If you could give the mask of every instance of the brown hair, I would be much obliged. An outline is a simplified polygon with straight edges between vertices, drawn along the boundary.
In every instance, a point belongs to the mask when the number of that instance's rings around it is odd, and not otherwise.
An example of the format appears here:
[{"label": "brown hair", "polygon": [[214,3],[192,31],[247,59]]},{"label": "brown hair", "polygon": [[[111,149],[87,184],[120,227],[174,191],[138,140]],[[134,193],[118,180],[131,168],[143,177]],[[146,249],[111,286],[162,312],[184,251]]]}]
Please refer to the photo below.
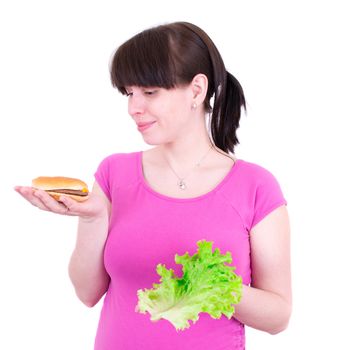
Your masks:
[{"label": "brown hair", "polygon": [[[134,36],[119,47],[113,57],[110,69],[111,82],[121,93],[126,94],[125,86],[159,87],[170,89],[182,85],[188,85],[199,72],[206,75],[208,79],[208,90],[204,103],[205,111],[211,113],[211,134],[215,145],[226,152],[234,152],[234,146],[239,143],[236,132],[239,126],[242,106],[246,110],[246,103],[242,87],[234,76],[227,72],[221,56],[215,45],[206,33],[195,25],[185,22],[175,22],[146,30]],[[213,108],[211,106],[211,100],[214,96]]]}]

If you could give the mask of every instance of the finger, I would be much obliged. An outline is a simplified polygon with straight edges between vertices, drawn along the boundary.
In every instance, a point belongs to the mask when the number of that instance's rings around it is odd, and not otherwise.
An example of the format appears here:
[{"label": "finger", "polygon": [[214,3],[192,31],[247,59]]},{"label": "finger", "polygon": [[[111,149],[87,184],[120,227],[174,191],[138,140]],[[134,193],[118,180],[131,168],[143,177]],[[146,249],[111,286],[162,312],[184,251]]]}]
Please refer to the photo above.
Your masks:
[{"label": "finger", "polygon": [[14,189],[16,191],[34,206],[42,210],[64,215],[71,215],[68,208],[62,203],[60,203],[50,196],[46,191],[35,189],[31,187],[19,186],[15,186]]},{"label": "finger", "polygon": [[79,211],[79,203],[76,201],[70,198],[65,196],[61,196],[59,199],[59,202],[61,202],[67,210],[67,215],[78,215]]},{"label": "finger", "polygon": [[33,189],[31,187],[21,186],[15,186],[14,189],[17,192],[26,199],[29,200],[33,195]]},{"label": "finger", "polygon": [[37,190],[34,192],[34,196],[38,198],[47,210],[58,214],[67,215],[69,214],[69,209],[62,203],[60,203],[51,196],[45,191],[41,190]]},{"label": "finger", "polygon": [[37,207],[42,210],[48,210],[47,208],[41,200],[34,195],[35,190],[33,188],[24,186],[16,186],[14,189],[24,198],[28,201],[34,206]]}]

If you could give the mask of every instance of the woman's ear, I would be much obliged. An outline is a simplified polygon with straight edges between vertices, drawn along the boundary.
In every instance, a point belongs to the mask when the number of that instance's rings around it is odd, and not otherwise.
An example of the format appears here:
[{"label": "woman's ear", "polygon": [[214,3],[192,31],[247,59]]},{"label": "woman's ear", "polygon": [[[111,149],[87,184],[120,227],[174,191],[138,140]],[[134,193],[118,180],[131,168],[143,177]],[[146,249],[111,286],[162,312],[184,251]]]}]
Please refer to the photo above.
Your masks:
[{"label": "woman's ear", "polygon": [[192,103],[196,104],[196,106],[203,104],[207,93],[208,87],[208,79],[206,75],[198,73],[192,80],[191,85],[191,86],[193,94],[193,99]]}]

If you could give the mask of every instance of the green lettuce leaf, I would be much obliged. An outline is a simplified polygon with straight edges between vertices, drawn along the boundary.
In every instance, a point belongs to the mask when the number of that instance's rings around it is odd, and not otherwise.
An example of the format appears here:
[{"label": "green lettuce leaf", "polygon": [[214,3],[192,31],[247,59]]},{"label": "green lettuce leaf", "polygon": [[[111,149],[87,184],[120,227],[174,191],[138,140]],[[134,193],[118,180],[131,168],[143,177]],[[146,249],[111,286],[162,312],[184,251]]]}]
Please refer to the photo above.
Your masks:
[{"label": "green lettuce leaf", "polygon": [[194,324],[199,318],[199,313],[204,312],[208,313],[213,319],[218,319],[223,315],[230,319],[234,312],[234,305],[240,302],[242,289],[242,279],[234,273],[235,267],[225,265],[232,263],[231,253],[221,254],[218,248],[212,251],[213,242],[202,240],[197,242],[198,250],[192,257],[187,253],[181,256],[175,254],[175,262],[182,265],[182,269],[183,273],[182,278],[177,277],[172,269],[168,269],[162,264],[157,265],[156,270],[160,277],[160,284],[154,284],[152,289],[137,290],[138,299],[138,303],[136,307],[136,311],[144,314],[148,312],[152,321],[156,321],[160,319],[165,319],[172,323],[176,330],[183,330],[190,327],[190,319]]}]

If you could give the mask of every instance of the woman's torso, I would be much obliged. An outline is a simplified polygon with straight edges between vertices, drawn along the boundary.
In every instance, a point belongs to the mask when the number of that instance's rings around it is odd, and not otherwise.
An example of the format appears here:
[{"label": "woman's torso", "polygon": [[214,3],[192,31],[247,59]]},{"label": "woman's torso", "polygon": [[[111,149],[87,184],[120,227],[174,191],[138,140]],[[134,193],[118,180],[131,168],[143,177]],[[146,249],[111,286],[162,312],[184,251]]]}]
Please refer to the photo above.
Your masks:
[{"label": "woman's torso", "polygon": [[[209,240],[224,253],[229,250],[232,254],[236,273],[242,276],[244,284],[250,282],[250,258],[249,237],[241,217],[228,197],[227,192],[234,191],[230,180],[241,166],[241,160],[234,163],[231,159],[225,161],[226,166],[216,166],[213,172],[207,172],[199,179],[204,185],[196,189],[193,176],[187,179],[187,191],[179,190],[175,177],[168,176],[168,181],[156,181],[162,173],[162,169],[152,169],[152,158],[146,158],[143,162],[143,154],[139,152],[121,157],[112,170],[112,213],[109,236],[105,248],[105,266],[111,278],[111,283],[103,304],[96,340],[96,350],[163,349],[203,349],[208,348],[212,350],[244,350],[244,326],[233,318],[229,320],[224,316],[218,320],[212,319],[209,315],[202,313],[198,322],[185,331],[176,332],[173,326],[166,320],[151,323],[149,316],[134,312],[137,301],[137,289],[152,288],[152,283],[159,283],[159,278],[155,269],[158,263],[165,264],[167,268],[171,268],[180,276],[182,267],[174,263],[175,254],[194,254],[197,248],[196,242],[202,239]],[[154,177],[146,175],[158,172],[158,176]],[[186,198],[177,196],[185,192]],[[202,181],[203,176],[207,182]]]}]

